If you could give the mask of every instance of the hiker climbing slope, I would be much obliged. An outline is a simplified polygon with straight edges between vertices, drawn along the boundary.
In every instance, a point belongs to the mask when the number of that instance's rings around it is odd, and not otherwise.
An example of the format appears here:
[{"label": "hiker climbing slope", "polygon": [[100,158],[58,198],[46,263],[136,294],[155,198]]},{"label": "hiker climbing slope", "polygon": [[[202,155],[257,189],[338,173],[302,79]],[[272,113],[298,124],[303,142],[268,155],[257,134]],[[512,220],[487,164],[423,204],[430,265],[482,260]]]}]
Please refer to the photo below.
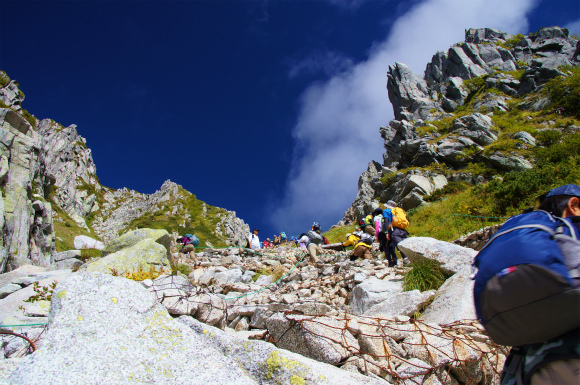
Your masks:
[{"label": "hiker climbing slope", "polygon": [[319,224],[315,222],[310,231],[303,236],[299,239],[299,243],[306,244],[306,247],[310,256],[311,262],[318,263],[319,257],[318,257],[323,251],[320,246],[323,241]]},{"label": "hiker climbing slope", "polygon": [[[385,256],[389,263],[390,268],[397,264],[397,256],[395,251],[399,243],[408,237],[408,233],[406,229],[409,225],[409,222],[403,209],[397,206],[396,202],[389,200],[386,205],[386,208],[383,212],[383,230],[386,234],[387,239],[387,243],[385,251]],[[399,250],[400,253],[403,258],[404,263],[408,263],[409,261],[405,255]]]},{"label": "hiker climbing slope", "polygon": [[346,241],[342,245],[346,247],[353,246],[354,248],[353,252],[349,256],[350,260],[354,261],[359,258],[370,259],[372,258],[371,249],[372,241],[373,241],[372,237],[365,233],[359,230],[351,234],[346,234]]},{"label": "hiker climbing slope", "polygon": [[196,235],[190,234],[185,234],[181,237],[177,238],[177,242],[181,243],[182,245],[180,252],[185,255],[189,254],[189,257],[193,260],[196,265],[197,263],[197,259],[195,253],[195,249],[199,244],[199,240]]}]

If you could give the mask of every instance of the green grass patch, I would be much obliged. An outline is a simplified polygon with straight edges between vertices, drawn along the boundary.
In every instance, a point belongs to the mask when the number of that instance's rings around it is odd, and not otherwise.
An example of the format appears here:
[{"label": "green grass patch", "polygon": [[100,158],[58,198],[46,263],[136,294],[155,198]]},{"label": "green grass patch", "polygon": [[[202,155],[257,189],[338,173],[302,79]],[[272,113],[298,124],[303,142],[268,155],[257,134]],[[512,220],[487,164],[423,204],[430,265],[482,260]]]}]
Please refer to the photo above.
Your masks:
[{"label": "green grass patch", "polygon": [[83,249],[79,250],[81,251],[80,259],[84,261],[85,262],[93,258],[97,258],[101,257],[102,253],[102,251],[97,249],[87,248],[88,249]]},{"label": "green grass patch", "polygon": [[188,275],[193,271],[189,265],[181,263],[176,266],[175,269],[186,276],[190,276]]},{"label": "green grass patch", "polygon": [[506,49],[510,50],[516,46],[518,42],[525,38],[522,34],[517,34],[510,38],[505,41],[499,41],[495,42],[495,45],[500,46]]},{"label": "green grass patch", "polygon": [[438,290],[440,286],[444,283],[446,278],[436,261],[426,259],[422,260],[411,264],[412,269],[404,275],[403,284],[403,290],[406,291],[418,290],[422,292],[430,290]]},{"label": "green grass patch", "polygon": [[51,193],[48,194],[53,213],[53,224],[55,236],[55,243],[56,251],[59,252],[75,249],[74,244],[74,238],[79,235],[84,235],[99,240],[98,236],[88,231],[84,228],[80,226],[56,203],[54,201],[50,195],[55,193],[56,188],[53,184],[51,187]]},{"label": "green grass patch", "polygon": [[447,195],[451,194],[455,194],[460,192],[471,187],[470,183],[459,181],[453,181],[455,182],[450,182],[442,188],[433,192],[431,195],[425,196],[424,200],[427,202],[434,202],[442,198]]},{"label": "green grass patch", "polygon": [[464,189],[449,187],[456,191],[443,194],[441,198],[427,205],[422,206],[408,212],[409,225],[408,230],[411,236],[417,236],[430,237],[445,241],[451,241],[476,230],[499,223],[503,223],[504,219],[496,219],[495,206],[489,195],[474,192],[474,186],[465,183]]},{"label": "green grass patch", "polygon": [[353,224],[346,226],[336,228],[332,229],[322,234],[328,239],[330,244],[337,243],[341,243],[346,241],[346,234],[354,232],[357,225],[354,222]]},{"label": "green grass patch", "polygon": [[279,280],[286,272],[285,268],[280,264],[273,267],[263,267],[257,272],[252,276],[253,281],[255,282],[260,276],[264,275],[268,276],[272,276],[273,278],[272,282],[275,282]]}]

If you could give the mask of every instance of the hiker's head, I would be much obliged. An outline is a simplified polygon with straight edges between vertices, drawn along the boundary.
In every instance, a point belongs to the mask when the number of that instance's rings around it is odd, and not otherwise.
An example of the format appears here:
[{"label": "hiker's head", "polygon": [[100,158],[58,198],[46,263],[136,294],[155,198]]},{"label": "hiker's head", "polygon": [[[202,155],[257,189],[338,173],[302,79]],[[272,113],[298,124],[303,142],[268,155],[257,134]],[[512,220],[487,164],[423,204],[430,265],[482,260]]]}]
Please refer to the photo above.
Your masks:
[{"label": "hiker's head", "polygon": [[320,232],[320,226],[316,223],[312,226],[312,230],[318,232]]},{"label": "hiker's head", "polygon": [[386,207],[389,208],[393,208],[397,206],[396,202],[392,201],[394,200],[390,200],[386,203]]},{"label": "hiker's head", "polygon": [[374,210],[373,215],[374,216],[380,215],[382,214],[382,210],[379,208],[378,208]]},{"label": "hiker's head", "polygon": [[538,209],[547,211],[554,215],[562,217],[576,216],[580,216],[580,187],[573,184],[570,184],[561,186],[554,189],[544,196],[540,198],[541,202]]},{"label": "hiker's head", "polygon": [[253,231],[253,233],[257,235],[259,233],[259,229],[254,228]]},{"label": "hiker's head", "polygon": [[348,239],[351,235],[351,233],[347,233],[345,237],[346,237],[347,241]]}]

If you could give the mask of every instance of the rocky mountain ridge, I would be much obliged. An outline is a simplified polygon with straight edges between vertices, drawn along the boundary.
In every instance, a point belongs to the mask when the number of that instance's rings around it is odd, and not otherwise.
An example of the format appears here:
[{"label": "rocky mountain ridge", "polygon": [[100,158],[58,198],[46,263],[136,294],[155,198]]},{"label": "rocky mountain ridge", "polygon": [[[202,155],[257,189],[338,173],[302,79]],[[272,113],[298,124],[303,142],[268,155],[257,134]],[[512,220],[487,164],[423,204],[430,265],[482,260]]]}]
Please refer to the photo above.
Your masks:
[{"label": "rocky mountain ridge", "polygon": [[8,271],[26,264],[47,266],[54,262],[53,256],[58,252],[73,248],[73,238],[77,235],[87,235],[107,242],[117,237],[124,231],[138,227],[152,227],[151,222],[163,221],[163,227],[175,233],[194,232],[200,237],[202,246],[235,245],[243,243],[244,236],[249,232],[249,227],[231,211],[211,206],[196,199],[194,195],[171,181],[166,181],[156,193],[143,194],[127,189],[114,190],[100,185],[91,151],[83,137],[79,135],[76,125],[65,127],[51,119],[38,120],[21,107],[24,97],[16,81],[10,79],[4,72],[0,72],[0,134],[1,139],[0,158],[0,272]]},{"label": "rocky mountain ridge", "polygon": [[[456,44],[447,51],[436,53],[426,67],[423,77],[413,73],[405,64],[399,63],[389,66],[387,88],[396,118],[380,130],[385,149],[382,162],[372,161],[359,179],[359,190],[351,207],[346,211],[343,219],[355,220],[388,200],[396,200],[406,211],[424,204],[424,197],[441,188],[450,181],[463,181],[474,184],[483,183],[492,176],[507,172],[533,168],[535,160],[528,150],[537,144],[533,131],[556,130],[565,133],[580,131],[579,126],[554,123],[548,119],[533,121],[535,128],[513,132],[502,121],[502,114],[514,109],[525,111],[541,111],[550,106],[550,100],[543,91],[546,83],[552,79],[570,75],[566,69],[580,65],[580,41],[563,28],[549,27],[525,36],[514,36],[491,28],[467,29],[464,42]],[[511,148],[505,145],[507,141],[513,142]],[[481,167],[489,171],[482,173]]]}]

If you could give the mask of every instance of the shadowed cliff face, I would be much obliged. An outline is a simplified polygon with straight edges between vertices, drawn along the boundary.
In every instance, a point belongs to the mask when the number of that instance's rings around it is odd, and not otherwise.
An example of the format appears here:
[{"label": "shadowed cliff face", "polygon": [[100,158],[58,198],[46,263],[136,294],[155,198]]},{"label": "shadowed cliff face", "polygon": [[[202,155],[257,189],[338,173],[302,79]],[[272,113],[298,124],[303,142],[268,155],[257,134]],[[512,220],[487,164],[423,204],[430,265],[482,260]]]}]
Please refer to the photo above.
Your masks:
[{"label": "shadowed cliff face", "polygon": [[194,195],[171,181],[166,181],[156,193],[143,194],[127,189],[114,190],[100,185],[91,151],[85,140],[77,131],[76,125],[65,127],[50,119],[38,120],[21,107],[25,95],[18,89],[18,83],[10,80],[4,72],[0,72],[3,86],[0,90],[0,213],[0,273],[12,270],[25,264],[33,264],[47,267],[54,262],[54,255],[58,252],[74,248],[73,240],[76,235],[85,235],[108,242],[128,230],[140,227],[164,228],[176,236],[188,232],[196,233],[202,242],[201,246],[241,245],[250,228],[232,212],[208,205],[196,199]]},{"label": "shadowed cliff face", "polygon": [[[407,210],[423,205],[423,197],[446,185],[448,181],[463,181],[475,184],[487,182],[485,176],[470,168],[472,164],[480,164],[499,173],[525,170],[535,167],[531,151],[536,144],[535,138],[528,132],[509,128],[501,119],[502,114],[515,109],[533,112],[550,108],[550,101],[544,89],[546,83],[552,79],[568,75],[565,68],[580,65],[580,42],[569,35],[567,28],[544,28],[527,36],[515,36],[489,28],[467,29],[465,41],[455,45],[445,52],[437,52],[427,65],[423,77],[415,74],[403,63],[389,65],[387,90],[397,118],[379,130],[385,147],[382,164],[373,160],[359,179],[359,190],[353,204],[345,213],[344,219],[354,220],[389,200],[394,200]],[[536,124],[545,128],[558,126],[559,122],[548,120]],[[557,128],[564,133],[574,131],[574,127],[565,126]]]}]

